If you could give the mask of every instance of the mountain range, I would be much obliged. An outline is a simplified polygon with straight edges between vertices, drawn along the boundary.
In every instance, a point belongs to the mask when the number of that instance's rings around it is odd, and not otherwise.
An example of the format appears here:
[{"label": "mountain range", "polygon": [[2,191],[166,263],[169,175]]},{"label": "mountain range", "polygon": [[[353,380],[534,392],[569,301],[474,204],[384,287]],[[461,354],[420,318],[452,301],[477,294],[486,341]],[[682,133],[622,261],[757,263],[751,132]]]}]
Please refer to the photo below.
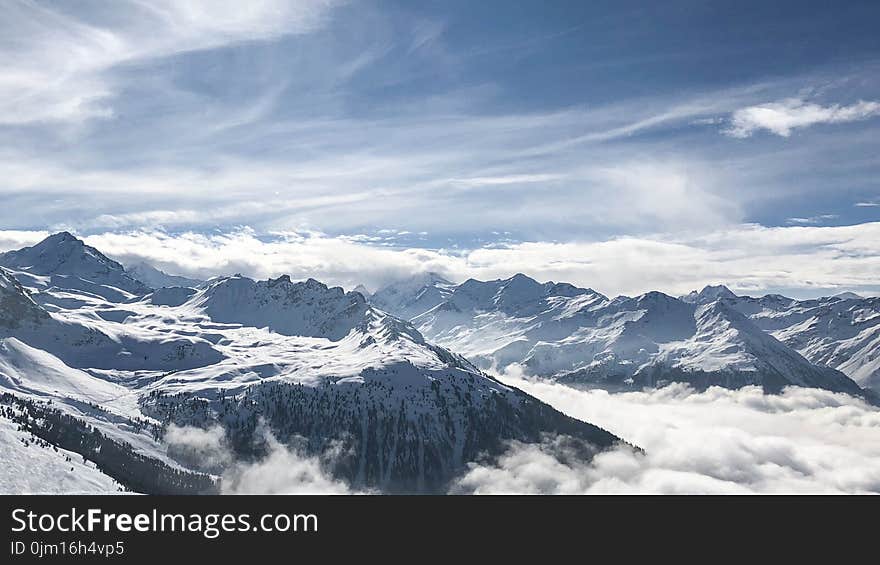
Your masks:
[{"label": "mountain range", "polygon": [[678,298],[654,291],[635,297],[621,296],[611,299],[594,290],[565,283],[540,283],[522,274],[493,281],[468,280],[457,285],[432,272],[381,288],[369,298],[375,305],[410,321],[428,340],[460,353],[484,370],[503,371],[513,367],[529,375],[549,378],[581,386],[600,386],[617,390],[659,385],[671,381],[685,381],[699,388],[716,385],[734,388],[755,383],[772,392],[789,385],[816,387],[872,397],[880,376],[880,299],[846,295],[803,301],[772,295],[756,298],[738,296],[724,286],[711,286]]},{"label": "mountain range", "polygon": [[[165,441],[169,426],[223,427],[224,441],[237,461],[259,461],[270,452],[267,434],[320,460],[328,472],[357,488],[385,492],[441,492],[473,461],[502,454],[509,441],[535,443],[557,434],[575,439],[584,458],[626,441],[592,424],[574,419],[490,375],[512,371],[580,387],[632,390],[680,380],[696,387],[760,385],[770,394],[789,386],[817,387],[877,401],[880,302],[848,294],[802,302],[774,295],[755,298],[740,296],[719,285],[676,298],[659,292],[611,299],[594,290],[565,283],[540,283],[520,273],[505,280],[452,282],[430,272],[369,292],[364,287],[348,292],[312,279],[294,282],[288,275],[262,281],[235,274],[202,281],[167,274],[144,263],[128,269],[65,231],[25,249],[0,254],[0,437],[10,447],[10,469],[26,464],[42,467],[34,476],[65,472],[63,483],[85,491],[123,488],[150,493],[215,492],[224,488],[223,468],[186,457]],[[0,477],[0,483],[27,490],[20,477]],[[73,453],[83,461],[68,468]]]},{"label": "mountain range", "polygon": [[[357,488],[394,492],[439,492],[473,460],[502,452],[508,441],[539,442],[548,434],[563,434],[583,443],[585,456],[624,442],[611,433],[558,412],[542,402],[483,373],[463,357],[428,342],[412,325],[369,304],[363,295],[309,280],[296,283],[286,276],[260,282],[238,275],[211,279],[194,287],[150,288],[122,266],[68,233],[53,235],[34,246],[0,256],[0,414],[32,438],[21,440],[34,449],[61,449],[81,455],[89,469],[70,467],[89,476],[80,485],[117,484],[142,492],[212,492],[223,487],[216,470],[181,461],[163,440],[169,426],[223,427],[228,444],[239,461],[258,460],[267,454],[265,429],[284,444],[295,444],[326,463],[328,471]],[[103,482],[94,480],[95,468],[110,478]]]}]

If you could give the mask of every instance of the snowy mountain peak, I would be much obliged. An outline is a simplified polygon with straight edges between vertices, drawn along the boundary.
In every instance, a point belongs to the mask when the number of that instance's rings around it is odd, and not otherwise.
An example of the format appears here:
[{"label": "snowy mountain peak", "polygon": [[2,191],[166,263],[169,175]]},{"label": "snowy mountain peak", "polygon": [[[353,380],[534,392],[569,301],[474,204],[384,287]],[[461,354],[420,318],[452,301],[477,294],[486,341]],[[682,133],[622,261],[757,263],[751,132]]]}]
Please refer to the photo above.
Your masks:
[{"label": "snowy mountain peak", "polygon": [[675,307],[681,304],[682,301],[659,291],[649,291],[635,298],[635,302],[638,308],[652,308],[661,305],[665,306],[672,305]]},{"label": "snowy mountain peak", "polygon": [[845,294],[841,296],[806,300],[797,300],[776,295],[767,295],[759,298],[743,297],[730,301],[734,306],[764,331],[769,333],[814,363],[838,369],[864,387],[880,390],[880,306],[880,298],[856,298]]},{"label": "snowy mountain peak", "polygon": [[103,264],[112,269],[122,269],[121,265],[105,256],[95,248],[85,245],[85,243],[68,232],[64,231],[49,236],[33,246],[10,252],[4,254],[5,261],[16,264],[12,266],[27,268],[36,266],[45,274],[51,273],[67,261],[90,259],[96,262]]},{"label": "snowy mountain peak", "polygon": [[84,245],[84,243],[68,231],[62,231],[46,237],[41,244],[55,245],[65,243],[72,243],[76,245]]},{"label": "snowy mountain peak", "polygon": [[[274,279],[269,278],[267,282],[269,286],[273,287],[282,284],[292,284],[292,281],[289,275],[284,274]],[[310,278],[306,282],[306,284],[317,282]]]},{"label": "snowy mountain peak", "polygon": [[112,287],[131,294],[139,295],[146,294],[150,290],[147,286],[128,275],[121,264],[107,257],[96,249],[88,245],[68,232],[61,232],[52,235],[33,246],[0,254],[0,265],[15,270],[23,271],[29,274],[53,277],[52,284],[61,287],[71,286],[78,288],[92,285]]},{"label": "snowy mountain peak", "polygon": [[472,279],[454,288],[446,301],[411,319],[418,330],[431,342],[463,354],[478,366],[488,369],[517,364],[528,374],[558,378],[567,383],[603,383],[611,387],[652,386],[671,381],[685,381],[700,387],[715,385],[735,387],[758,383],[773,391],[789,384],[819,387],[858,394],[859,387],[836,370],[816,366],[760,328],[740,311],[736,296],[724,286],[708,286],[685,301],[655,290],[633,298],[621,297],[611,301],[598,293],[563,283],[539,283],[524,275],[507,279],[484,282]]},{"label": "snowy mountain peak", "polygon": [[515,284],[532,286],[533,285],[541,286],[536,280],[522,273],[517,273],[506,280],[507,285]]},{"label": "snowy mountain peak", "polygon": [[480,281],[472,278],[457,286],[447,287],[447,291],[450,291],[448,301],[454,304],[456,310],[488,311],[499,310],[513,314],[525,308],[529,310],[539,307],[540,303],[551,296],[573,297],[585,294],[593,294],[601,296],[588,289],[582,289],[566,283],[541,283],[519,272],[510,278],[487,281]]},{"label": "snowy mountain peak", "polygon": [[493,298],[495,305],[499,307],[511,307],[539,299],[546,295],[548,290],[547,286],[537,282],[537,281],[521,273],[517,274],[503,282],[501,287]]},{"label": "snowy mountain peak", "polygon": [[378,290],[375,294],[362,293],[365,297],[369,297],[371,303],[380,308],[404,319],[410,319],[431,309],[445,301],[452,291],[454,284],[435,272],[429,271],[398,281]]},{"label": "snowy mountain peak", "polygon": [[721,299],[734,299],[738,296],[723,285],[708,285],[698,292],[696,290],[692,291],[687,295],[680,297],[680,300],[690,303],[699,304],[703,304],[715,301]]},{"label": "snowy mountain peak", "polygon": [[205,288],[201,289],[185,304],[202,310],[214,321],[225,323],[236,323],[248,326],[265,327],[280,334],[315,337],[324,337],[333,340],[341,339],[354,328],[365,323],[370,308],[360,293],[346,292],[340,287],[330,287],[312,278],[302,282],[294,282],[286,275],[263,281],[257,281],[239,275],[211,280]]},{"label": "snowy mountain peak", "polygon": [[442,275],[436,272],[432,271],[428,271],[420,275],[418,275],[414,278],[421,278],[424,284],[452,284],[449,280]]},{"label": "snowy mountain peak", "polygon": [[753,374],[760,379],[765,389],[774,391],[791,384],[824,388],[858,395],[862,392],[855,383],[836,370],[826,367],[815,365],[759,327],[755,323],[740,312],[733,301],[719,300],[698,307],[695,313],[697,331],[693,339],[686,343],[687,353],[677,361],[678,366],[685,366],[694,359],[699,361],[694,367],[704,371],[708,367],[705,358],[709,356],[725,364],[718,366],[723,372],[736,371],[744,375]]}]

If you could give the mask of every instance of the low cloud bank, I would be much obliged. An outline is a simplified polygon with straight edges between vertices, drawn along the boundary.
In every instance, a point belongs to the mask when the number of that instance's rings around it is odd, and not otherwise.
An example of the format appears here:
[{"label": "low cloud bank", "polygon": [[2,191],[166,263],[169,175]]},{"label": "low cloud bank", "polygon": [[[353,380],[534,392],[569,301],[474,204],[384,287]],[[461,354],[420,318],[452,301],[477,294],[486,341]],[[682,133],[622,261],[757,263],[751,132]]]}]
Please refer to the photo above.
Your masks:
[{"label": "low cloud bank", "polygon": [[[564,436],[548,437],[536,445],[512,441],[506,453],[490,462],[471,463],[449,491],[456,494],[522,493],[527,494],[648,493],[665,494],[830,493],[880,493],[880,410],[852,397],[817,389],[788,388],[780,395],[766,395],[756,386],[734,391],[715,387],[700,393],[684,385],[672,385],[656,391],[612,394],[601,390],[584,391],[543,381],[525,380],[509,374],[501,378],[573,416],[600,425],[645,450],[643,454],[624,447],[603,452],[588,460],[580,443]],[[199,468],[219,467],[224,494],[356,494],[349,484],[331,475],[332,462],[345,455],[332,447],[319,457],[307,455],[296,445],[284,446],[266,430],[259,431],[269,453],[260,461],[237,461],[228,448],[222,428],[199,429],[170,427],[166,436],[170,453],[190,455],[189,463],[200,461]]]},{"label": "low cloud bank", "polygon": [[223,428],[219,426],[203,429],[189,426],[183,427],[171,425],[168,429],[165,437],[169,455],[191,468],[221,474],[221,493],[226,494],[356,494],[345,482],[337,479],[327,470],[334,460],[342,455],[337,446],[331,446],[321,457],[309,456],[298,445],[287,446],[278,441],[266,427],[258,428],[258,436],[266,445],[268,452],[265,457],[257,461],[244,461],[237,459],[228,446]]},{"label": "low cloud bank", "polygon": [[459,493],[529,493],[542,494],[619,493],[880,493],[880,410],[848,396],[815,389],[790,388],[778,396],[765,396],[759,388],[751,387],[733,391],[714,387],[700,394],[683,385],[673,385],[656,391],[613,394],[600,390],[582,391],[560,385],[508,376],[502,380],[519,387],[571,415],[595,423],[645,449],[645,455],[623,448],[601,453],[587,464],[571,457],[564,442],[549,439],[538,445],[512,443],[507,453],[491,464],[473,464],[452,489]]},{"label": "low cloud bank", "polygon": [[[428,271],[438,272],[457,282],[472,277],[488,281],[522,272],[540,280],[564,281],[593,288],[608,295],[636,295],[653,289],[680,295],[709,284],[725,283],[737,292],[748,294],[779,292],[797,297],[831,295],[848,289],[868,296],[880,292],[876,274],[880,268],[880,221],[848,226],[803,225],[771,228],[750,224],[687,237],[658,234],[654,236],[615,238],[604,241],[558,243],[537,241],[494,245],[468,250],[432,249],[369,243],[355,236],[331,236],[315,232],[291,232],[260,235],[249,228],[226,233],[202,234],[196,233],[170,234],[158,231],[97,234],[85,237],[86,242],[125,264],[145,261],[172,274],[200,278],[238,273],[262,279],[287,274],[298,281],[309,277],[350,289],[361,283],[373,290],[392,281]],[[47,235],[43,232],[0,231],[0,250],[13,249],[37,242]]]}]

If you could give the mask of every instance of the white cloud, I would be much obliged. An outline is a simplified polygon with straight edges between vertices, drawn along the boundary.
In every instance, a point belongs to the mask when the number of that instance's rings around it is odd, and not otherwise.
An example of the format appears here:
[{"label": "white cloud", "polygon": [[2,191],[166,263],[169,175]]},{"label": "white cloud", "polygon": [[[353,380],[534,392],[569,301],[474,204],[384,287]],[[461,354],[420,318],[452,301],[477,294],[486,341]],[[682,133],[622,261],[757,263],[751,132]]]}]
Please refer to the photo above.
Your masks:
[{"label": "white cloud", "polygon": [[0,230],[0,251],[13,250],[32,245],[40,241],[49,235],[49,232],[43,231],[29,231],[7,230]]},{"label": "white cloud", "polygon": [[295,279],[315,278],[331,284],[338,284],[351,288],[360,283],[376,286],[424,270],[452,273],[460,270],[460,259],[446,253],[430,250],[375,247],[342,237],[332,237],[308,232],[276,234],[267,240],[248,230],[233,233],[208,235],[192,233],[172,235],[159,232],[111,233],[87,237],[86,242],[123,261],[145,260],[169,272],[204,278],[217,275],[239,273],[259,278],[289,274]]},{"label": "white cloud", "polygon": [[283,445],[268,432],[264,432],[268,448],[268,454],[257,462],[237,462],[225,471],[222,478],[221,489],[224,494],[357,494],[344,481],[334,478],[326,469],[326,462],[318,457],[306,455],[296,448]]},{"label": "white cloud", "polygon": [[[639,454],[626,446],[597,454],[591,461],[585,460],[582,446],[571,438],[547,436],[540,444],[511,443],[508,450],[495,461],[472,463],[451,488],[454,493],[580,494],[585,493],[880,493],[880,410],[850,396],[817,389],[789,388],[779,395],[767,395],[757,386],[733,391],[716,387],[699,394],[681,383],[653,391],[612,394],[601,390],[582,391],[545,381],[521,379],[513,366],[501,378],[574,417],[594,423],[645,449]],[[326,469],[342,454],[333,446],[320,456],[305,455],[295,442],[283,446],[263,425],[257,429],[269,452],[258,461],[238,461],[230,451],[221,427],[205,429],[171,426],[166,436],[170,454],[196,467],[221,474],[224,494],[348,494],[356,492]]]},{"label": "white cloud", "polygon": [[837,288],[877,288],[876,274],[880,268],[880,222],[850,226],[828,227],[769,227],[746,225],[689,235],[663,235],[616,238],[601,242],[567,243],[527,242],[498,248],[475,250],[466,255],[468,267],[477,273],[505,275],[520,271],[533,274],[540,278],[586,285],[606,293],[638,294],[653,289],[675,294],[721,282],[740,292],[753,293],[784,289],[806,294],[814,294]]},{"label": "white cloud", "polygon": [[787,219],[786,222],[791,225],[814,225],[823,223],[828,220],[838,219],[840,215],[832,214],[822,214],[822,215],[807,217],[792,217]]},{"label": "white cloud", "polygon": [[730,136],[740,138],[746,138],[762,129],[783,137],[789,137],[793,129],[808,127],[814,125],[850,122],[863,120],[880,115],[880,102],[861,100],[849,106],[834,104],[826,107],[797,98],[789,98],[782,101],[746,107],[735,111],[730,118],[730,126],[723,132]]},{"label": "white cloud", "polygon": [[[641,237],[624,237],[592,242],[555,242],[539,241],[499,244],[471,249],[428,249],[387,245],[387,235],[332,236],[312,231],[260,233],[246,229],[224,233],[167,233],[158,231],[106,232],[86,236],[86,241],[124,264],[144,260],[170,273],[202,278],[239,273],[262,279],[288,273],[295,279],[313,278],[349,288],[363,283],[372,289],[419,272],[436,271],[454,280],[504,278],[521,271],[540,280],[564,281],[593,288],[608,295],[623,294],[634,295],[654,289],[677,295],[710,284],[724,283],[739,292],[753,294],[782,291],[801,297],[851,290],[871,295],[880,290],[875,276],[880,268],[880,222],[844,226],[794,226],[770,228],[756,225],[741,225],[718,230],[686,234],[659,234]],[[41,240],[45,232],[0,232],[0,249],[13,249]]]},{"label": "white cloud", "polygon": [[216,426],[206,429],[189,426],[179,426],[172,424],[167,428],[164,440],[168,447],[168,455],[190,467],[208,472],[218,472],[233,462],[233,457],[225,438],[225,432],[222,427]]},{"label": "white cloud", "polygon": [[326,467],[341,455],[338,447],[331,446],[320,456],[308,456],[296,443],[303,438],[295,438],[291,445],[285,445],[278,441],[262,421],[255,432],[268,451],[261,459],[245,461],[237,458],[230,448],[223,428],[218,425],[205,429],[189,426],[169,425],[164,438],[170,456],[191,468],[221,475],[221,493],[228,494],[350,494],[354,493],[346,483],[333,477]]},{"label": "white cloud", "polygon": [[[603,427],[645,450],[643,454],[624,447],[600,453],[587,462],[578,442],[565,437],[547,437],[538,444],[511,443],[509,450],[493,462],[472,463],[450,490],[456,493],[580,494],[585,493],[880,493],[880,410],[850,396],[817,389],[789,388],[779,395],[766,395],[756,386],[734,391],[715,387],[700,394],[680,383],[654,391],[613,394],[599,390],[583,391],[544,381],[520,379],[512,369],[501,379],[545,401],[565,413]],[[202,469],[221,474],[224,494],[352,494],[351,486],[329,474],[328,467],[341,454],[332,448],[321,456],[306,456],[296,444],[282,445],[264,426],[257,429],[268,449],[266,456],[256,461],[238,461],[229,450],[222,427],[205,429],[171,426],[166,436],[170,455]]]},{"label": "white cloud", "polygon": [[[611,150],[596,150],[587,156],[563,152],[539,160],[514,160],[509,156],[543,136],[556,136],[576,122],[590,122],[590,117],[571,115],[521,118],[516,116],[481,118],[458,116],[440,121],[414,118],[367,124],[352,120],[298,125],[302,129],[265,134],[289,140],[308,139],[309,150],[289,149],[300,158],[291,159],[269,154],[234,158],[221,149],[198,153],[192,161],[178,162],[179,156],[193,150],[184,143],[180,151],[145,148],[152,166],[113,169],[100,157],[92,167],[59,162],[58,156],[36,158],[0,151],[0,173],[6,180],[0,192],[18,201],[17,212],[0,211],[0,220],[9,227],[37,226],[76,227],[80,229],[127,229],[160,224],[169,229],[197,229],[205,227],[247,225],[266,230],[312,226],[326,231],[343,232],[390,225],[409,230],[458,234],[488,229],[539,232],[559,231],[577,236],[594,230],[677,230],[738,222],[743,218],[744,191],[736,189],[724,171],[681,154],[624,157]],[[175,128],[168,132],[176,143],[203,130],[202,123],[190,123],[179,136]],[[259,136],[234,143],[261,143]]]},{"label": "white cloud", "polygon": [[599,425],[645,449],[644,455],[622,448],[599,454],[589,465],[572,457],[567,443],[556,438],[537,445],[512,444],[511,449],[493,464],[475,464],[457,483],[455,492],[580,494],[585,493],[880,493],[880,410],[848,396],[815,389],[790,388],[778,396],[765,395],[756,386],[736,391],[713,388],[701,394],[678,384],[657,391],[611,394],[604,391],[580,391],[559,385],[508,378],[504,379],[571,415]]}]

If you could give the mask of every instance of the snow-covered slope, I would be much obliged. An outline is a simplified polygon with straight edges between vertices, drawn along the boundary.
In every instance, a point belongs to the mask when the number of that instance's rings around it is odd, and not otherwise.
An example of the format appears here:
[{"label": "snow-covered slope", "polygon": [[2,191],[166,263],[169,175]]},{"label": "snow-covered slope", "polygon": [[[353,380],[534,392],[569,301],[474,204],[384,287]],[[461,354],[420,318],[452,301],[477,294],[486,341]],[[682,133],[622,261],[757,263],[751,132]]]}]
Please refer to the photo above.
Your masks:
[{"label": "snow-covered slope", "polygon": [[845,294],[827,298],[799,301],[777,295],[769,295],[758,298],[738,297],[729,301],[736,309],[748,317],[758,326],[801,354],[814,363],[834,368],[844,373],[862,386],[880,392],[880,298],[853,297]]},{"label": "snow-covered slope", "polygon": [[0,473],[0,494],[98,494],[118,491],[120,486],[115,480],[99,471],[93,462],[83,460],[80,454],[59,448],[27,432],[20,430],[18,425],[0,413],[0,452],[3,456],[2,469]]},{"label": "snow-covered slope", "polygon": [[862,392],[854,382],[838,371],[809,363],[799,354],[764,332],[739,312],[725,299],[698,306],[695,311],[696,329],[692,338],[666,345],[653,365],[651,379],[662,378],[667,366],[675,372],[699,374],[706,379],[705,385],[716,384],[733,388],[751,384],[762,384],[765,389],[776,390],[789,385],[816,387],[858,395]]},{"label": "snow-covered slope", "polygon": [[239,275],[212,280],[185,304],[190,308],[199,309],[216,322],[233,323],[257,327],[265,327],[274,332],[286,335],[322,337],[335,341],[345,336],[356,326],[364,322],[368,313],[373,311],[361,294],[355,292],[345,293],[341,287],[330,288],[312,278],[304,282],[293,283],[287,275],[265,281],[257,281]]},{"label": "snow-covered slope", "polygon": [[[698,386],[720,385],[734,387],[757,383],[775,391],[786,385],[813,386],[857,394],[861,392],[854,383],[836,371],[818,367],[756,326],[739,312],[724,305],[733,294],[724,287],[711,287],[679,299],[654,291],[635,298],[621,297],[610,300],[594,291],[560,283],[540,283],[520,274],[509,279],[485,282],[469,280],[455,287],[444,283],[445,298],[410,320],[429,340],[462,354],[481,367],[502,370],[514,363],[531,375],[555,377],[569,383],[600,384],[611,388],[652,385],[672,380],[690,382]],[[408,296],[428,295],[429,290],[409,291]],[[403,312],[412,306],[412,301],[400,303]]]},{"label": "snow-covered slope", "polygon": [[[219,361],[222,357],[210,342],[188,332],[177,332],[174,327],[138,326],[125,324],[127,317],[134,315],[134,311],[120,308],[117,304],[103,301],[91,295],[74,295],[69,290],[36,292],[24,288],[10,272],[0,268],[0,338],[12,337],[34,347],[47,351],[72,367],[102,369],[169,371],[200,366]],[[54,303],[57,298],[70,301],[72,308],[61,308]],[[45,305],[38,304],[34,298],[45,300]]]},{"label": "snow-covered slope", "polygon": [[[305,441],[311,455],[346,454],[333,462],[333,472],[360,486],[396,491],[437,491],[481,454],[498,452],[507,440],[540,441],[544,434],[566,433],[599,450],[617,442],[618,438],[592,425],[569,418],[536,399],[486,376],[462,357],[427,342],[413,326],[367,303],[362,294],[329,287],[317,281],[292,282],[288,277],[259,282],[240,276],[216,278],[194,289],[175,287],[154,290],[130,285],[122,268],[63,234],[30,249],[5,255],[12,270],[0,270],[0,400],[19,411],[19,422],[59,445],[82,449],[113,476],[145,492],[200,492],[214,488],[205,476],[180,471],[161,446],[162,429],[170,423],[226,426],[231,444],[242,458],[261,455],[259,422],[263,420],[282,441]],[[84,283],[61,287],[47,279],[62,276],[118,291],[100,294]],[[49,256],[49,267],[35,260]],[[95,270],[92,260],[108,267]]]},{"label": "snow-covered slope", "polygon": [[144,410],[153,417],[202,426],[221,421],[243,453],[249,452],[256,428],[255,413],[263,416],[282,440],[305,436],[310,451],[319,454],[342,445],[350,458],[338,463],[337,472],[357,485],[376,486],[389,491],[436,491],[478,454],[498,450],[503,440],[538,441],[542,433],[569,433],[601,448],[617,440],[608,433],[559,414],[542,403],[479,372],[470,363],[444,349],[428,344],[413,326],[367,304],[361,294],[330,287],[316,281],[293,282],[287,277],[261,282],[238,276],[212,280],[176,311],[183,317],[197,320],[200,315],[212,322],[214,331],[225,336],[217,344],[228,360],[203,368],[180,371],[151,383],[145,390]]},{"label": "snow-covered slope", "polygon": [[187,287],[194,288],[204,281],[177,275],[171,275],[155,267],[144,262],[137,262],[125,267],[126,273],[131,277],[143,283],[147,286],[154,289],[158,289],[170,287]]}]

